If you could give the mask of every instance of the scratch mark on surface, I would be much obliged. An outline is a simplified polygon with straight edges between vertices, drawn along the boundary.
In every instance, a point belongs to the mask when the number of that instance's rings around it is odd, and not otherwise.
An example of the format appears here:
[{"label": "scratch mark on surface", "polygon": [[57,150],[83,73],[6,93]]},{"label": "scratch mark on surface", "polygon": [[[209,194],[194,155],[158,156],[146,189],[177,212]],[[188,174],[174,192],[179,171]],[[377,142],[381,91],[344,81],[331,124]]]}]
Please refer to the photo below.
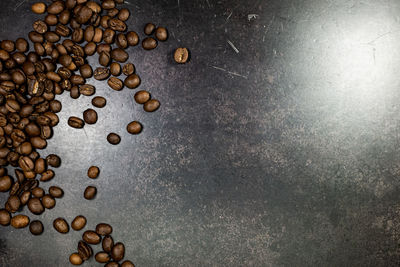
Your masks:
[{"label": "scratch mark on surface", "polygon": [[239,53],[239,51],[235,46],[230,40],[227,40],[227,42],[232,48],[236,53]]},{"label": "scratch mark on surface", "polygon": [[15,6],[14,11],[16,11],[22,4],[26,2],[26,0],[24,0],[22,1]]},{"label": "scratch mark on surface", "polygon": [[180,8],[180,0],[178,0],[178,8]]},{"label": "scratch mark on surface", "polygon": [[260,16],[257,14],[248,14],[248,16],[247,16],[249,23],[252,19],[256,20],[254,19],[258,19],[256,18]]},{"label": "scratch mark on surface", "polygon": [[395,33],[400,32],[400,30],[396,31],[390,31],[385,33],[378,36],[374,39],[367,43],[365,44],[370,45],[371,45],[378,40],[384,37],[393,33]]},{"label": "scratch mark on surface", "polygon": [[265,41],[265,37],[266,35],[269,31],[270,27],[272,24],[275,18],[275,14],[272,19],[270,21],[267,27],[266,26],[266,31],[264,32],[263,39],[263,43]]},{"label": "scratch mark on surface", "polygon": [[211,8],[211,6],[209,2],[209,0],[206,0],[207,3],[209,8]]},{"label": "scratch mark on surface", "polygon": [[237,73],[236,72],[232,72],[222,68],[215,66],[210,66],[213,68],[227,73],[232,75],[246,79],[248,79],[248,77]]},{"label": "scratch mark on surface", "polygon": [[86,132],[85,128],[83,128],[83,130],[85,134],[85,135],[89,140],[89,138]]},{"label": "scratch mark on surface", "polygon": [[229,20],[233,13],[233,10],[229,15],[226,20],[227,22]]}]

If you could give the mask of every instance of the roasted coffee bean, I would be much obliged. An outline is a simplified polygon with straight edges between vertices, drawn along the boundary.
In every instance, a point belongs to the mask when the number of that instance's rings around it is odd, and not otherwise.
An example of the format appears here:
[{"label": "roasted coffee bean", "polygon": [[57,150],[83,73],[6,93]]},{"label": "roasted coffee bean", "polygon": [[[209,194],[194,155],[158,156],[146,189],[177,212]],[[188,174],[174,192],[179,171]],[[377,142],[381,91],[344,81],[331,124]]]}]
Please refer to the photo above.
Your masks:
[{"label": "roasted coffee bean", "polygon": [[84,32],[84,38],[86,42],[92,42],[95,32],[94,26],[90,25],[87,27],[86,28]]},{"label": "roasted coffee bean", "polygon": [[51,186],[49,189],[49,193],[52,197],[56,198],[60,198],[62,197],[64,193],[62,189],[60,187],[56,186]]},{"label": "roasted coffee bean", "polygon": [[144,28],[144,33],[147,35],[151,35],[154,31],[156,28],[156,26],[155,25],[151,23],[147,23]]},{"label": "roasted coffee bean", "polygon": [[19,163],[19,167],[24,171],[32,171],[34,168],[34,161],[30,158],[26,156],[25,157],[21,157],[18,162]]},{"label": "roasted coffee bean", "polygon": [[44,196],[44,189],[40,188],[42,187],[37,187],[33,189],[32,188],[31,192],[34,197],[41,198]]},{"label": "roasted coffee bean", "polygon": [[81,24],[84,24],[88,22],[92,16],[93,14],[93,10],[86,6],[83,6],[79,11],[76,17],[77,22]]},{"label": "roasted coffee bean", "polygon": [[45,18],[44,20],[48,26],[53,26],[57,25],[58,21],[58,17],[56,15],[52,14],[48,14]]},{"label": "roasted coffee bean", "polygon": [[95,110],[91,109],[88,109],[84,111],[83,114],[84,121],[88,124],[94,124],[96,123],[98,118],[97,113]]},{"label": "roasted coffee bean", "polygon": [[59,63],[65,67],[68,68],[68,66],[70,66],[73,60],[71,56],[69,55],[61,55],[63,56],[59,57]]},{"label": "roasted coffee bean", "polygon": [[87,260],[93,255],[93,251],[91,247],[87,243],[83,241],[79,241],[78,246],[78,253],[83,260]]},{"label": "roasted coffee bean", "polygon": [[113,76],[119,76],[121,73],[121,65],[119,63],[115,62],[113,62],[110,66],[110,71]]},{"label": "roasted coffee bean", "polygon": [[110,75],[110,70],[108,68],[100,67],[98,68],[94,71],[94,78],[97,80],[103,80],[107,79]]},{"label": "roasted coffee bean", "polygon": [[47,209],[51,209],[55,207],[56,203],[55,199],[50,195],[46,194],[47,195],[44,195],[41,201],[42,201],[42,205]]},{"label": "roasted coffee bean", "polygon": [[97,223],[96,229],[96,233],[102,236],[110,235],[112,233],[113,229],[111,225],[104,223],[99,223],[98,225]]},{"label": "roasted coffee bean", "polygon": [[116,42],[117,46],[122,49],[126,49],[128,46],[128,41],[126,35],[122,33],[120,33],[117,35]]},{"label": "roasted coffee bean", "polygon": [[79,88],[78,86],[73,86],[70,91],[70,97],[74,99],[78,99],[80,97],[80,93]]},{"label": "roasted coffee bean", "polygon": [[25,128],[26,133],[30,136],[36,136],[40,135],[40,129],[34,122],[30,122]]},{"label": "roasted coffee bean", "polygon": [[109,65],[111,58],[109,53],[104,51],[100,53],[99,58],[99,64],[105,67]]},{"label": "roasted coffee bean", "polygon": [[43,213],[44,212],[44,208],[39,198],[35,197],[29,200],[27,205],[29,210],[34,214],[39,215]]},{"label": "roasted coffee bean", "polygon": [[124,84],[127,87],[131,89],[135,89],[136,88],[140,85],[141,81],[139,76],[135,74],[131,74],[133,75],[130,75],[125,79]]},{"label": "roasted coffee bean", "polygon": [[103,239],[102,244],[102,249],[106,252],[110,253],[114,245],[114,243],[113,239],[110,235],[106,235]]},{"label": "roasted coffee bean", "polygon": [[97,47],[96,43],[92,42],[90,42],[86,44],[84,48],[84,51],[87,56],[92,56],[96,51]]},{"label": "roasted coffee bean", "polygon": [[116,17],[114,16],[118,15],[119,11],[117,8],[113,8],[108,10],[107,11],[107,15],[111,18]]},{"label": "roasted coffee bean", "polygon": [[106,10],[112,9],[115,8],[115,2],[112,0],[104,0],[102,3],[102,8]]},{"label": "roasted coffee bean", "polygon": [[146,50],[151,50],[156,48],[157,46],[157,42],[154,38],[150,37],[145,38],[142,42],[142,47]]},{"label": "roasted coffee bean", "polygon": [[0,192],[6,192],[10,190],[13,183],[13,181],[11,177],[7,175],[5,176],[0,177]]},{"label": "roasted coffee bean", "polygon": [[189,52],[187,48],[177,48],[174,53],[174,59],[177,63],[182,64],[186,63],[188,60],[189,56]]},{"label": "roasted coffee bean", "polygon": [[123,8],[119,11],[118,15],[118,19],[122,20],[120,21],[125,21],[129,19],[130,13],[128,9],[124,8]]},{"label": "roasted coffee bean", "polygon": [[87,96],[92,96],[96,91],[95,87],[93,85],[85,84],[86,85],[81,85],[79,88],[81,94]]},{"label": "roasted coffee bean", "polygon": [[42,137],[35,136],[30,139],[30,141],[33,147],[39,149],[43,149],[47,146],[47,142],[46,140],[41,138]]},{"label": "roasted coffee bean", "polygon": [[111,51],[111,58],[118,62],[119,62],[123,63],[127,61],[129,57],[128,53],[124,50],[120,48],[116,48]]},{"label": "roasted coffee bean", "polygon": [[64,218],[58,218],[53,221],[53,225],[54,229],[60,233],[65,234],[69,232],[69,226],[67,222]]},{"label": "roasted coffee bean", "polygon": [[72,229],[76,231],[79,231],[84,228],[87,222],[86,218],[84,216],[80,215],[75,217],[71,224]]},{"label": "roasted coffee bean", "polygon": [[111,46],[108,44],[101,44],[97,46],[97,50],[96,51],[99,55],[103,52],[111,53]]},{"label": "roasted coffee bean", "polygon": [[40,180],[41,181],[45,182],[49,181],[54,178],[55,174],[53,170],[48,170],[43,173],[42,174]]},{"label": "roasted coffee bean", "polygon": [[33,25],[33,29],[40,34],[45,34],[43,33],[47,32],[48,28],[47,24],[44,21],[38,20],[36,21],[35,21]]},{"label": "roasted coffee bean", "polygon": [[127,25],[121,20],[114,18],[108,20],[108,24],[109,28],[115,31],[121,32],[125,32],[127,28]]},{"label": "roasted coffee bean", "polygon": [[[15,86],[14,82],[10,81],[3,81],[1,84],[0,88],[6,91],[6,92],[10,92],[14,90],[15,90],[16,87]],[[15,101],[16,103],[13,102],[13,105],[19,104],[14,100],[10,99],[7,101]],[[16,112],[14,111],[9,111],[12,112]]]},{"label": "roasted coffee bean", "polygon": [[166,29],[167,28],[162,27],[158,27],[155,34],[156,38],[160,41],[166,41],[168,38],[168,33]]},{"label": "roasted coffee bean", "polygon": [[44,229],[42,222],[38,220],[37,220],[30,222],[29,228],[30,232],[34,235],[39,235],[43,233]]},{"label": "roasted coffee bean", "polygon": [[[25,155],[29,155],[32,151],[32,147],[31,143],[27,142],[25,142],[21,144],[16,151],[20,154]],[[20,124],[26,119],[28,122],[29,120],[25,118],[21,120]]]},{"label": "roasted coffee bean", "polygon": [[103,41],[107,44],[113,44],[115,40],[115,34],[116,34],[114,30],[110,29],[106,29],[103,33]]},{"label": "roasted coffee bean", "polygon": [[49,31],[45,33],[44,36],[47,41],[51,43],[56,43],[60,40],[60,36],[58,35],[54,32],[51,32]]},{"label": "roasted coffee bean", "polygon": [[71,14],[69,10],[64,10],[60,13],[59,18],[59,22],[64,25],[68,24],[70,20],[71,16]]},{"label": "roasted coffee bean", "polygon": [[26,60],[26,56],[21,52],[15,52],[12,56],[12,57],[14,60],[18,65],[22,65]]},{"label": "roasted coffee bean", "polygon": [[[63,25],[57,25],[56,30],[55,28],[55,33],[63,37],[67,37],[71,35],[71,31],[67,26]],[[65,51],[61,50],[61,52],[59,51],[60,53],[62,52],[65,53],[63,52]],[[62,48],[61,46],[59,49],[62,49]]]},{"label": "roasted coffee bean", "polygon": [[9,112],[19,112],[20,110],[20,105],[17,101],[12,99],[8,99],[6,102],[5,106]]},{"label": "roasted coffee bean", "polygon": [[144,104],[150,100],[151,98],[151,97],[150,93],[144,90],[141,90],[136,93],[134,97],[135,101],[139,104]]},{"label": "roasted coffee bean", "polygon": [[94,199],[97,193],[97,188],[93,186],[89,186],[85,189],[84,194],[84,198],[88,200],[90,200]]},{"label": "roasted coffee bean", "polygon": [[51,154],[47,156],[46,159],[47,164],[52,167],[56,167],[56,168],[60,166],[61,164],[61,160],[58,156],[54,154]]},{"label": "roasted coffee bean", "polygon": [[13,217],[12,216],[11,222],[11,226],[12,226],[17,229],[23,228],[27,227],[30,221],[29,217],[25,215],[17,215]]},{"label": "roasted coffee bean", "polygon": [[123,243],[117,242],[112,249],[111,254],[112,259],[116,260],[114,261],[119,261],[123,259],[124,257],[125,252],[125,248]]},{"label": "roasted coffee bean", "polygon": [[127,125],[127,129],[128,133],[133,134],[139,134],[142,130],[142,126],[139,122],[135,121],[132,122]]},{"label": "roasted coffee bean", "polygon": [[109,254],[105,252],[97,252],[95,256],[95,260],[100,263],[105,263],[109,262],[110,258]]},{"label": "roasted coffee bean", "polygon": [[95,43],[100,43],[102,41],[103,37],[103,30],[100,28],[96,28],[95,30],[95,34],[92,41]]},{"label": "roasted coffee bean", "polygon": [[45,49],[41,43],[34,43],[34,49],[37,54],[41,56],[44,56],[45,52]]},{"label": "roasted coffee bean", "polygon": [[1,42],[1,48],[10,53],[14,51],[15,49],[15,43],[13,41],[9,40],[5,40]]},{"label": "roasted coffee bean", "polygon": [[83,120],[77,117],[71,116],[68,120],[68,125],[74,128],[83,128],[85,123]]},{"label": "roasted coffee bean", "polygon": [[89,230],[87,231],[85,231],[82,236],[82,239],[89,244],[95,245],[100,243],[101,241],[101,237],[95,231]]},{"label": "roasted coffee bean", "polygon": [[49,102],[49,106],[51,111],[55,113],[57,113],[61,111],[62,109],[62,105],[60,101],[56,100],[53,100]]},{"label": "roasted coffee bean", "polygon": [[21,205],[21,202],[19,197],[15,195],[13,195],[9,197],[7,201],[7,205],[8,205],[10,209],[9,211],[13,213],[17,212],[19,209]]},{"label": "roasted coffee bean", "polygon": [[105,15],[101,17],[100,22],[101,27],[104,27],[102,28],[106,29],[110,26],[108,26],[108,22],[111,18],[110,16],[106,15]]},{"label": "roasted coffee bean", "polygon": [[129,46],[134,46],[138,45],[139,41],[139,37],[137,33],[133,31],[126,33],[126,38]]},{"label": "roasted coffee bean", "polygon": [[85,64],[80,67],[80,73],[83,78],[91,78],[93,76],[93,72],[92,68],[89,64]]},{"label": "roasted coffee bean", "polygon": [[9,212],[8,211],[4,209],[0,209],[0,225],[4,226],[8,226],[9,225],[11,220],[11,216]]},{"label": "roasted coffee bean", "polygon": [[104,266],[105,267],[120,267],[119,263],[114,261],[111,261]]},{"label": "roasted coffee bean", "polygon": [[120,136],[114,133],[110,133],[107,137],[107,141],[111,144],[115,145],[119,144],[121,140]]},{"label": "roasted coffee bean", "polygon": [[74,30],[72,34],[72,38],[71,38],[73,42],[78,43],[82,43],[84,39],[84,33],[82,28],[78,28],[74,29]]},{"label": "roasted coffee bean", "polygon": [[53,14],[56,15],[60,13],[64,10],[65,6],[64,5],[64,1],[55,1],[50,5],[48,6],[47,11],[49,14]]},{"label": "roasted coffee bean", "polygon": [[40,2],[33,4],[31,7],[32,11],[37,14],[41,14],[45,13],[46,9],[46,4],[42,2]]},{"label": "roasted coffee bean", "polygon": [[[72,76],[72,72],[68,69],[64,67],[62,67],[58,69],[57,72],[63,79],[68,79]],[[72,59],[70,58],[68,59],[66,59],[70,62],[72,62]],[[71,59],[71,61],[68,60]],[[60,62],[62,65],[61,61]]]},{"label": "roasted coffee bean", "polygon": [[72,253],[69,258],[70,263],[73,265],[80,265],[84,262],[83,261],[79,254],[77,253]]},{"label": "roasted coffee bean", "polygon": [[87,176],[92,179],[96,179],[98,176],[100,172],[100,169],[96,166],[92,166],[88,169],[87,174]]},{"label": "roasted coffee bean", "polygon": [[75,85],[81,85],[85,84],[85,80],[82,76],[78,75],[72,75],[70,79],[71,83]]},{"label": "roasted coffee bean", "polygon": [[98,108],[102,108],[106,106],[106,100],[105,98],[100,96],[97,96],[92,99],[92,105]]},{"label": "roasted coffee bean", "polygon": [[135,66],[131,63],[128,63],[124,65],[122,71],[124,75],[128,76],[134,74],[135,70]]},{"label": "roasted coffee bean", "polygon": [[155,99],[153,99],[149,100],[149,101],[145,103],[143,107],[146,112],[152,112],[156,111],[159,107],[160,106],[160,102],[159,101]]},{"label": "roasted coffee bean", "polygon": [[108,85],[114,90],[119,91],[123,89],[124,85],[124,83],[119,79],[115,77],[111,77],[108,81]]},{"label": "roasted coffee bean", "polygon": [[31,196],[31,192],[29,191],[24,191],[21,195],[20,197],[21,205],[23,205],[23,206],[27,204]]},{"label": "roasted coffee bean", "polygon": [[94,13],[101,13],[102,9],[100,5],[93,1],[90,1],[85,4],[90,8],[91,8]]},{"label": "roasted coffee bean", "polygon": [[128,260],[124,261],[121,265],[121,267],[135,267],[135,266],[131,261]]}]

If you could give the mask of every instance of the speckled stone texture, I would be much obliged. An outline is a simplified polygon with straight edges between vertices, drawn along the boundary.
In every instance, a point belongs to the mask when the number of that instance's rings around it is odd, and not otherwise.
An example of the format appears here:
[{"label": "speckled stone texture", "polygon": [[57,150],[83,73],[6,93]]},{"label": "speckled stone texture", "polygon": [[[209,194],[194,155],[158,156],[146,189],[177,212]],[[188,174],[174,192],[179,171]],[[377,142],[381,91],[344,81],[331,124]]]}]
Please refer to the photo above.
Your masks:
[{"label": "speckled stone texture", "polygon": [[[82,96],[74,101],[66,94],[57,97],[63,104],[59,125],[42,156],[56,152],[63,160],[54,180],[42,186],[60,185],[66,193],[54,208],[40,216],[45,228],[43,236],[35,237],[25,230],[0,227],[0,266],[68,266],[68,256],[75,251],[83,231],[61,235],[52,228],[52,221],[62,215],[69,223],[76,215],[83,214],[89,219],[86,229],[93,229],[98,222],[110,223],[114,228],[113,238],[126,244],[126,256],[139,267],[146,266],[398,266],[400,262],[400,182],[399,116],[400,110],[400,41],[399,26],[400,2],[393,0],[372,1],[288,0],[220,0],[186,0],[144,1],[128,0],[124,7],[131,9],[129,28],[138,32],[143,40],[143,27],[147,21],[168,27],[170,39],[151,52],[135,47],[129,49],[130,58],[142,79],[141,89],[149,90],[161,103],[160,111],[149,115],[133,101],[134,90],[113,91],[103,82],[89,80],[109,102],[104,109],[98,109],[99,122],[80,131],[67,127],[67,117],[79,115],[90,106],[91,98]],[[29,12],[32,0],[0,1],[1,39],[14,39],[30,31],[32,22],[40,17]],[[171,57],[176,47],[189,47],[192,61],[185,65],[175,65]],[[143,134],[130,136],[124,128],[131,120],[140,120],[144,126]],[[94,201],[83,200],[83,191],[88,184],[98,187],[98,194]],[[99,165],[102,173],[96,181],[86,178],[87,167]],[[108,132],[116,132],[123,138],[120,145],[112,146],[105,141]],[[92,258],[85,266],[97,266]],[[0,201],[5,202],[6,194],[1,194]],[[32,219],[38,218],[25,209]]]}]

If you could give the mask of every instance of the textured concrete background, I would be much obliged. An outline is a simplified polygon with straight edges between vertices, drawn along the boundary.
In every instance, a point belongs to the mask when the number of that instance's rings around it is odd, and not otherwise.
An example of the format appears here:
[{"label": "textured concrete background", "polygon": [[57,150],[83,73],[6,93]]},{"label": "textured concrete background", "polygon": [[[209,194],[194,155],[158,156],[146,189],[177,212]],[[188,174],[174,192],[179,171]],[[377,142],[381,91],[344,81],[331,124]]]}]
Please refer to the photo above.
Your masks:
[{"label": "textured concrete background", "polygon": [[[138,47],[129,49],[130,57],[142,79],[141,89],[148,90],[163,103],[161,109],[153,114],[145,113],[133,100],[134,91],[126,89],[120,92],[111,91],[103,82],[90,81],[108,101],[107,107],[98,111],[99,122],[82,130],[70,129],[66,122],[70,115],[79,115],[90,106],[90,97],[71,100],[67,94],[57,98],[63,101],[60,123],[43,156],[55,151],[63,160],[62,167],[56,170],[56,178],[44,187],[56,184],[64,188],[66,196],[57,202],[56,208],[39,217],[45,224],[45,234],[34,238],[27,229],[0,228],[0,266],[68,266],[68,255],[75,251],[82,232],[71,232],[65,236],[58,233],[50,225],[60,215],[70,222],[78,213],[88,217],[88,230],[101,221],[114,226],[114,239],[126,243],[126,257],[139,266],[396,266],[400,265],[399,144],[400,79],[399,26],[400,3],[395,0],[372,1],[286,0],[220,0],[190,0],[140,1],[130,0],[125,6],[133,12],[128,25],[143,37],[142,28],[147,21],[166,26],[171,38],[150,53]],[[33,21],[40,17],[28,12],[33,1],[0,1],[0,39],[14,39],[29,32]],[[191,63],[182,66],[172,63],[172,51],[179,46],[189,47],[192,57]],[[125,130],[126,124],[133,120],[141,121],[145,128],[140,136],[129,136]],[[97,186],[99,193],[94,201],[83,200],[83,189],[90,184]],[[101,177],[94,181],[86,179],[86,170],[92,163],[101,167]],[[111,130],[122,135],[121,145],[111,146],[105,141]],[[83,266],[97,266],[93,259]],[[227,43],[228,39],[238,49],[238,53]],[[19,12],[25,16],[19,19],[13,12]]]}]

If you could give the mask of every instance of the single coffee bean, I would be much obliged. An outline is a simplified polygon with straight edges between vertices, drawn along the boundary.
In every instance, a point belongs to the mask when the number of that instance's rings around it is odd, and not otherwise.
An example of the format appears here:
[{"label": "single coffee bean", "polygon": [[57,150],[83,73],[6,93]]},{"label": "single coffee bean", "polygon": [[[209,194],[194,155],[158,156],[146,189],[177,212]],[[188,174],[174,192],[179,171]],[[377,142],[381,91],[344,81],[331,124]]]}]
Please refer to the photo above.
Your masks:
[{"label": "single coffee bean", "polygon": [[0,177],[0,192],[5,192],[9,191],[13,183],[13,181],[11,177],[7,175],[7,176]]},{"label": "single coffee bean", "polygon": [[122,21],[125,21],[129,19],[130,13],[128,9],[124,8],[123,8],[119,11],[118,15],[118,19]]},{"label": "single coffee bean", "polygon": [[94,78],[97,80],[103,80],[107,79],[110,75],[110,70],[108,68],[100,67],[96,69],[94,73]]},{"label": "single coffee bean", "polygon": [[110,29],[106,29],[103,33],[103,41],[107,44],[113,44],[115,40],[115,36],[116,34],[114,30]]},{"label": "single coffee bean", "polygon": [[44,208],[39,198],[35,197],[33,198],[31,198],[28,202],[28,209],[34,214],[39,215],[43,213],[44,212]]},{"label": "single coffee bean", "polygon": [[154,31],[156,28],[156,26],[155,25],[151,23],[147,23],[144,28],[144,33],[147,35],[151,35]]},{"label": "single coffee bean", "polygon": [[109,28],[115,31],[121,32],[125,32],[127,27],[127,25],[122,21],[118,19],[114,18],[108,20],[108,24]]},{"label": "single coffee bean", "polygon": [[12,216],[11,222],[11,226],[12,226],[17,229],[23,228],[27,227],[30,221],[29,217],[25,215],[17,215],[13,217]]},{"label": "single coffee bean", "polygon": [[103,52],[111,53],[111,46],[108,44],[99,44],[97,47],[96,51],[99,55]]},{"label": "single coffee bean", "polygon": [[115,62],[113,62],[110,66],[110,71],[113,76],[119,76],[121,73],[121,65],[119,63]]},{"label": "single coffee bean", "polygon": [[78,253],[72,253],[69,258],[70,263],[73,265],[81,265],[83,262],[82,258],[80,257]]},{"label": "single coffee bean", "polygon": [[126,35],[122,33],[120,33],[117,35],[116,42],[117,46],[122,49],[126,49],[128,46],[128,41]]},{"label": "single coffee bean", "polygon": [[85,84],[86,85],[81,85],[79,88],[81,94],[87,96],[92,96],[96,91],[95,87],[93,85]]},{"label": "single coffee bean", "polygon": [[85,4],[90,8],[91,8],[94,13],[101,13],[102,9],[100,5],[93,1],[90,1]]},{"label": "single coffee bean", "polygon": [[124,65],[122,71],[124,75],[128,76],[134,74],[135,70],[135,66],[131,63],[128,63]]},{"label": "single coffee bean", "polygon": [[58,21],[58,17],[56,15],[52,14],[48,14],[45,18],[44,20],[48,26],[53,26],[57,25]]},{"label": "single coffee bean", "polygon": [[44,36],[47,41],[51,43],[56,43],[60,40],[60,36],[58,35],[54,32],[51,32],[49,31],[45,33]]},{"label": "single coffee bean", "polygon": [[107,263],[104,267],[120,267],[119,263],[114,261],[111,261]]},{"label": "single coffee bean", "polygon": [[97,252],[95,256],[95,260],[100,263],[105,263],[109,262],[110,258],[109,254],[105,252]]},{"label": "single coffee bean", "polygon": [[33,25],[33,29],[40,34],[45,34],[43,33],[47,32],[48,28],[47,24],[44,21],[38,20],[36,21],[35,21]]},{"label": "single coffee bean", "polygon": [[151,98],[151,97],[150,93],[144,90],[141,90],[136,93],[134,97],[135,101],[139,104],[144,104],[150,100]]},{"label": "single coffee bean", "polygon": [[88,124],[94,124],[96,123],[98,118],[97,113],[95,110],[91,109],[88,109],[84,111],[83,114],[84,121]]},{"label": "single coffee bean", "polygon": [[69,226],[65,219],[63,218],[58,218],[53,221],[53,225],[54,229],[60,233],[65,234],[69,232]]},{"label": "single coffee bean", "polygon": [[157,46],[157,42],[154,38],[150,37],[145,38],[142,42],[142,47],[146,50],[151,50],[156,48]]},{"label": "single coffee bean", "polygon": [[149,101],[145,103],[143,107],[146,112],[152,112],[156,111],[159,107],[160,106],[160,102],[159,101],[155,99],[153,99],[149,100]]},{"label": "single coffee bean", "polygon": [[27,204],[31,196],[31,192],[29,191],[24,191],[21,195],[20,197],[21,205],[23,205],[23,206]]},{"label": "single coffee bean", "polygon": [[49,181],[54,178],[55,174],[53,170],[48,170],[44,172],[41,175],[40,181],[46,182]]},{"label": "single coffee bean", "polygon": [[47,11],[49,14],[53,14],[56,15],[62,12],[63,11],[65,7],[64,6],[64,1],[56,1],[54,2],[50,5],[48,6]]},{"label": "single coffee bean", "polygon": [[56,204],[56,200],[50,195],[45,195],[44,197],[43,195],[42,201],[41,199],[42,203],[42,204],[46,209],[50,209],[54,208]]},{"label": "single coffee bean", "polygon": [[61,160],[58,156],[54,154],[51,154],[46,157],[46,161],[49,166],[57,168],[58,167],[61,165]]},{"label": "single coffee bean", "polygon": [[[37,161],[36,159],[34,171],[39,174],[42,174],[45,170],[46,172],[46,168],[47,168],[45,160],[43,158],[39,158]],[[42,195],[43,196],[38,196],[40,197],[44,196]]]},{"label": "single coffee bean", "polygon": [[46,9],[46,4],[42,2],[40,2],[33,4],[31,7],[32,11],[37,14],[41,14],[45,13]]},{"label": "single coffee bean", "polygon": [[73,116],[68,119],[68,125],[74,128],[78,128],[79,129],[84,127],[85,122],[81,119],[77,117],[76,117]]},{"label": "single coffee bean", "polygon": [[135,265],[130,261],[129,260],[125,260],[121,265],[121,267],[135,267]]},{"label": "single coffee bean", "polygon": [[9,225],[11,221],[11,217],[10,213],[6,210],[4,209],[0,209],[0,225],[4,226],[8,226]]},{"label": "single coffee bean", "polygon": [[117,243],[116,243],[112,249],[111,254],[112,259],[114,259],[116,261],[121,261],[124,257],[125,251],[125,247],[123,243],[119,242]]},{"label": "single coffee bean", "polygon": [[71,83],[75,85],[83,85],[85,84],[85,80],[82,76],[78,75],[72,75],[70,79]]},{"label": "single coffee bean", "polygon": [[102,8],[106,10],[112,9],[115,8],[115,2],[112,0],[104,0],[102,3]]},{"label": "single coffee bean", "polygon": [[89,64],[85,64],[80,67],[80,73],[83,78],[91,78],[93,76],[93,72],[92,68]]},{"label": "single coffee bean", "polygon": [[110,235],[112,233],[113,229],[111,225],[104,223],[99,223],[98,225],[97,223],[96,229],[96,233],[102,236]]},{"label": "single coffee bean", "polygon": [[174,53],[174,59],[177,63],[182,64],[186,63],[188,60],[189,56],[189,52],[187,48],[177,48]]},{"label": "single coffee bean", "polygon": [[42,222],[38,220],[35,220],[30,223],[29,228],[30,232],[34,235],[41,235],[43,232],[44,228]]},{"label": "single coffee bean", "polygon": [[45,193],[43,188],[39,187],[37,187],[32,190],[31,191],[32,195],[37,198],[41,198],[43,197]]},{"label": "single coffee bean", "polygon": [[109,65],[111,58],[110,54],[107,52],[104,51],[100,53],[99,58],[99,64],[105,67]]},{"label": "single coffee bean", "polygon": [[49,106],[51,111],[55,113],[57,113],[61,111],[62,109],[62,105],[60,101],[56,100],[53,100],[49,102]]},{"label": "single coffee bean", "polygon": [[92,25],[88,25],[90,26],[87,26],[84,32],[84,38],[86,42],[92,42],[95,32],[95,30],[93,26]]},{"label": "single coffee bean", "polygon": [[84,24],[88,22],[92,16],[93,14],[93,10],[86,6],[83,6],[79,11],[76,17],[77,22],[81,24]]},{"label": "single coffee bean", "polygon": [[71,16],[71,14],[69,10],[64,10],[60,13],[59,18],[59,22],[64,25],[68,24],[70,20]]},{"label": "single coffee bean", "polygon": [[138,45],[139,41],[139,37],[137,33],[133,31],[126,33],[126,38],[129,46],[134,46]]},{"label": "single coffee bean", "polygon": [[93,56],[96,51],[97,47],[96,43],[92,42],[90,42],[86,44],[84,48],[84,51],[87,56]]},{"label": "single coffee bean", "polygon": [[78,246],[78,253],[80,257],[84,260],[88,260],[93,254],[93,251],[91,247],[87,243],[83,241],[79,241]]},{"label": "single coffee bean", "polygon": [[116,48],[111,51],[111,58],[118,62],[119,62],[123,63],[127,61],[129,57],[129,54],[124,50],[120,48]]},{"label": "single coffee bean", "polygon": [[63,190],[60,187],[56,186],[51,186],[49,189],[49,193],[52,197],[57,198],[61,198],[64,194]]},{"label": "single coffee bean", "polygon": [[142,126],[139,122],[135,121],[132,122],[127,125],[127,129],[128,133],[133,134],[139,134],[142,130]]},{"label": "single coffee bean", "polygon": [[119,91],[123,89],[124,83],[119,79],[115,77],[111,77],[108,81],[108,85],[114,90]]},{"label": "single coffee bean", "polygon": [[88,200],[90,200],[94,199],[97,193],[97,188],[93,186],[89,186],[85,189],[84,194],[84,198]]},{"label": "single coffee bean", "polygon": [[92,105],[98,108],[102,108],[106,106],[106,100],[105,98],[100,96],[97,96],[92,99]]},{"label": "single coffee bean", "polygon": [[102,243],[102,249],[106,252],[110,253],[114,245],[114,243],[113,238],[109,235],[108,235],[104,237]]},{"label": "single coffee bean", "polygon": [[156,38],[160,41],[166,41],[168,38],[168,33],[166,29],[167,28],[162,27],[158,27],[155,34]]},{"label": "single coffee bean", "polygon": [[107,140],[110,144],[115,145],[119,144],[121,140],[120,136],[114,133],[110,133],[109,135],[108,133]]},{"label": "single coffee bean", "polygon": [[84,216],[80,215],[75,217],[71,224],[72,229],[76,230],[74,231],[79,231],[84,228],[87,222],[86,218]]},{"label": "single coffee bean", "polygon": [[108,23],[108,21],[112,18],[110,17],[111,16],[105,15],[101,17],[100,22],[101,27],[103,27],[105,29],[109,28]]},{"label": "single coffee bean", "polygon": [[28,51],[29,47],[29,45],[27,41],[23,38],[18,38],[16,41],[16,49],[23,53]]},{"label": "single coffee bean", "polygon": [[107,11],[107,15],[111,18],[116,17],[114,16],[118,15],[119,11],[117,8],[113,8],[108,10]]},{"label": "single coffee bean", "polygon": [[87,176],[92,179],[96,179],[99,176],[100,170],[97,166],[92,166],[88,169],[87,174]]},{"label": "single coffee bean", "polygon": [[26,157],[21,157],[18,162],[19,162],[19,167],[24,171],[30,171],[34,169],[34,161],[28,157],[24,156]]},{"label": "single coffee bean", "polygon": [[103,30],[100,28],[96,28],[95,30],[95,34],[92,41],[95,43],[100,43],[102,41],[103,37]]},{"label": "single coffee bean", "polygon": [[15,195],[11,195],[8,199],[7,204],[9,207],[9,211],[13,213],[17,212],[20,208],[21,206],[21,202],[19,197]]},{"label": "single coffee bean", "polygon": [[135,89],[136,88],[140,85],[141,81],[139,76],[137,74],[134,74],[130,75],[125,79],[124,84],[127,87],[131,89]]},{"label": "single coffee bean", "polygon": [[101,237],[95,231],[89,230],[87,231],[85,231],[82,236],[82,239],[89,244],[95,245],[100,243],[101,241]]}]

